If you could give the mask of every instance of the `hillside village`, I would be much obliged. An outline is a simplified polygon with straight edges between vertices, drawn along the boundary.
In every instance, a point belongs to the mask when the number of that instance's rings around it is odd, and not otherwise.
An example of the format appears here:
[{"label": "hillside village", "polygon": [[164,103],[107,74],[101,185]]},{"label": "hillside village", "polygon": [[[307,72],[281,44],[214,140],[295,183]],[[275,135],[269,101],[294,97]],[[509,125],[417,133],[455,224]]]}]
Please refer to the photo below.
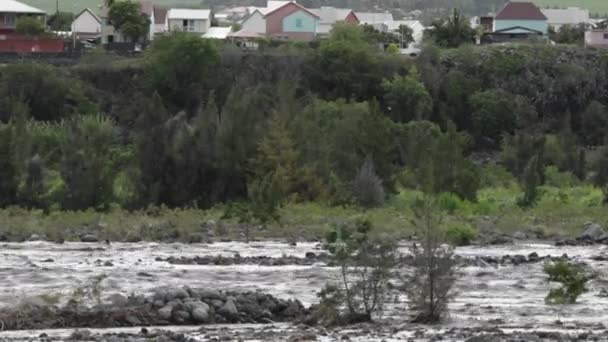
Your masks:
[{"label": "hillside village", "polygon": [[[296,1],[268,0],[265,7],[245,6],[234,6],[215,11],[207,9],[169,8],[158,5],[152,0],[139,0],[135,2],[147,23],[146,34],[135,41],[110,24],[109,7],[101,3],[98,8],[87,8],[74,15],[68,29],[60,31],[52,30],[49,24],[58,13],[48,13],[15,0],[3,0],[0,4],[0,30],[4,35],[0,43],[0,52],[58,52],[79,47],[103,46],[107,49],[138,50],[159,36],[174,31],[190,32],[206,39],[216,39],[230,42],[244,49],[257,49],[261,41],[290,42],[309,42],[325,38],[336,24],[342,22],[354,25],[362,25],[393,38],[383,44],[382,49],[386,49],[391,43],[397,46],[400,53],[415,56],[420,52],[425,30],[429,28],[416,18],[416,12],[409,13],[410,17],[396,20],[390,12],[360,12],[347,8],[324,6],[317,8],[307,8]],[[584,36],[584,46],[601,47],[608,46],[608,20],[592,19],[588,10],[581,8],[540,8],[530,2],[509,2],[496,13],[481,14],[470,19],[470,27],[476,30],[475,44],[491,44],[524,41],[545,42],[549,44],[561,43],[551,38],[563,32],[573,31]],[[44,37],[33,40],[16,32],[17,20],[23,17],[37,18],[46,28]]]}]

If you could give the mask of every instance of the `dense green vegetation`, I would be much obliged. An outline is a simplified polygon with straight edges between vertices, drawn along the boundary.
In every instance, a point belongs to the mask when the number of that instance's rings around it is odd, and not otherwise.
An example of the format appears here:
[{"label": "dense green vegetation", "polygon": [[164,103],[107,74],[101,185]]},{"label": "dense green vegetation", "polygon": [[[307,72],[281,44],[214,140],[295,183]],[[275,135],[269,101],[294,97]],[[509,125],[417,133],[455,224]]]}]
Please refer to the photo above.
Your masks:
[{"label": "dense green vegetation", "polygon": [[[122,210],[144,210],[155,207],[219,209],[244,224],[316,226],[315,211],[325,210],[324,215],[338,217],[366,208],[368,215],[386,223],[382,230],[408,226],[403,200],[418,192],[437,194],[442,208],[449,212],[456,226],[480,228],[480,216],[501,217],[492,224],[513,229],[542,224],[553,230],[569,229],[574,220],[603,219],[602,203],[606,195],[608,153],[603,136],[608,126],[606,90],[608,86],[608,62],[602,51],[537,45],[442,48],[427,46],[418,60],[376,51],[377,38],[361,27],[339,26],[316,49],[302,45],[282,46],[251,55],[182,33],[157,40],[141,59],[122,59],[95,52],[74,67],[56,68],[39,64],[13,64],[0,68],[0,156],[0,205],[40,210],[45,212],[93,210],[105,215]],[[455,238],[470,242],[470,232],[460,230]],[[305,215],[310,222],[298,222]]]}]

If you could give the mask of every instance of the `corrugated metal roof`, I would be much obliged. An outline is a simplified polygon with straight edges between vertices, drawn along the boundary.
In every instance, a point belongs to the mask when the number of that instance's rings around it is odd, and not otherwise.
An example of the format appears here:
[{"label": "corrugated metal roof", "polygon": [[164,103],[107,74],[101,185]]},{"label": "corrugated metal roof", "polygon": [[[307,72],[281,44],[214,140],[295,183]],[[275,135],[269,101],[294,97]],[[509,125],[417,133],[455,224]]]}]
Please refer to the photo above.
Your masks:
[{"label": "corrugated metal roof", "polygon": [[210,19],[210,14],[211,14],[210,10],[192,9],[170,9],[167,13],[167,19],[186,19],[197,20]]},{"label": "corrugated metal roof", "polygon": [[206,33],[202,35],[203,38],[214,39],[226,39],[229,35],[231,32],[231,27],[210,27]]},{"label": "corrugated metal roof", "polygon": [[338,21],[342,21],[346,19],[346,18],[352,11],[351,9],[347,9],[331,7],[321,6],[323,7],[309,10],[314,13],[320,17],[320,23],[335,23]]},{"label": "corrugated metal roof", "polygon": [[355,14],[359,20],[361,24],[369,24],[373,25],[374,24],[381,23],[394,20],[392,13],[388,12],[355,12]]},{"label": "corrugated metal roof", "polygon": [[496,16],[495,20],[545,20],[547,19],[537,6],[530,2],[508,2],[505,6]]},{"label": "corrugated metal roof", "polygon": [[541,9],[542,13],[547,17],[547,23],[551,25],[567,25],[565,24],[576,25],[582,23],[588,23],[590,18],[589,15],[589,10],[579,8],[575,7],[571,7],[566,9]]},{"label": "corrugated metal roof", "polygon": [[26,13],[45,14],[46,12],[42,10],[36,8],[22,3],[14,0],[0,0],[0,12],[7,13]]}]

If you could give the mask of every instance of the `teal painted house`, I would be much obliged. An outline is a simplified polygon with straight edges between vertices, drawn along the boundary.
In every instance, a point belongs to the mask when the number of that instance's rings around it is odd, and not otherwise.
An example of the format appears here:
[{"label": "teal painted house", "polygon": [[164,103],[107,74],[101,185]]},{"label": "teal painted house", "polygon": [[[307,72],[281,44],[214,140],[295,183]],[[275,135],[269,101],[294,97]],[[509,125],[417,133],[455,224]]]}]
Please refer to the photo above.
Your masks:
[{"label": "teal painted house", "polygon": [[505,6],[496,16],[494,20],[494,33],[512,35],[546,35],[548,27],[547,23],[547,19],[540,9],[531,2],[508,2]]},{"label": "teal painted house", "polygon": [[316,33],[316,29],[318,21],[317,18],[313,17],[307,13],[303,11],[297,11],[283,18],[283,32],[307,32]]}]

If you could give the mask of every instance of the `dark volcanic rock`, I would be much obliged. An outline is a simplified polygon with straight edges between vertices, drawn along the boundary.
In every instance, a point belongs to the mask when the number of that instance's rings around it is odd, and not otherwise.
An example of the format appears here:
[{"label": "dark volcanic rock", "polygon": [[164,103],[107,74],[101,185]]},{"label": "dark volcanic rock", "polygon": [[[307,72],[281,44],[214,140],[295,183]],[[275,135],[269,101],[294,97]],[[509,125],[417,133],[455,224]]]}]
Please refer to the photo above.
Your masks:
[{"label": "dark volcanic rock", "polygon": [[[44,303],[22,307],[0,309],[0,314],[5,330],[67,328],[96,328],[167,325],[191,325],[209,323],[265,323],[294,321],[305,315],[307,311],[299,301],[277,299],[270,295],[257,292],[227,293],[210,290],[198,290],[186,288],[176,288],[165,290],[160,290],[151,297],[113,295],[110,299],[111,304],[103,304],[90,307],[75,303],[69,303],[64,306],[49,305]],[[74,336],[73,340],[82,340],[86,337]],[[86,334],[85,330],[77,334]],[[205,298],[201,295],[215,298]]]},{"label": "dark volcanic rock", "polygon": [[158,261],[164,261],[171,264],[186,265],[249,265],[272,266],[297,265],[302,265],[307,266],[319,263],[331,265],[333,261],[333,259],[331,255],[324,253],[316,254],[309,251],[304,258],[292,256],[285,256],[277,258],[265,256],[253,256],[243,257],[237,254],[232,257],[218,256],[175,257],[172,256],[165,259],[158,257],[154,260]]}]

